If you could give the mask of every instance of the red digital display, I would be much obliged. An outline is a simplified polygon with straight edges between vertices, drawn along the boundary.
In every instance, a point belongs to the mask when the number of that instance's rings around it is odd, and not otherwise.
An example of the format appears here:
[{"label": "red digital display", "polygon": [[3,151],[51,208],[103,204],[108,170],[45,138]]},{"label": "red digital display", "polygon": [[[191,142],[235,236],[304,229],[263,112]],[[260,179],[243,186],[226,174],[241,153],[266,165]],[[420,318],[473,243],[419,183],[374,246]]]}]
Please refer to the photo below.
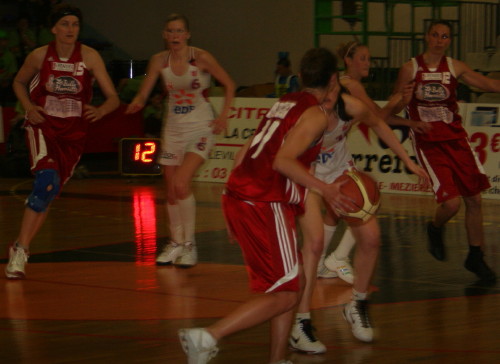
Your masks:
[{"label": "red digital display", "polygon": [[134,161],[136,161],[144,163],[151,163],[155,161],[150,157],[155,154],[157,145],[156,142],[152,141],[148,141],[146,142],[137,142],[134,146]]},{"label": "red digital display", "polygon": [[157,162],[157,158],[160,151],[160,139],[142,138],[125,138],[120,140],[120,172],[124,175],[157,175],[161,174],[161,167]]}]

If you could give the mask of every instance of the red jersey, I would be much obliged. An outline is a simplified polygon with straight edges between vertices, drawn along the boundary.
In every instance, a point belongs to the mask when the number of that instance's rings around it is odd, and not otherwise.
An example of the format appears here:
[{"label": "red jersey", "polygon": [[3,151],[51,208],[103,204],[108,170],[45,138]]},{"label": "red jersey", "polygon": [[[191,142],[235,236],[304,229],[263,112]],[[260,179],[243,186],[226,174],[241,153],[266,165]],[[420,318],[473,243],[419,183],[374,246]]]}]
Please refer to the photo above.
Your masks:
[{"label": "red jersey", "polygon": [[[283,202],[297,205],[302,209],[305,195],[305,190],[303,186],[297,184],[272,168],[273,163],[276,155],[286,137],[287,133],[293,128],[303,113],[309,108],[318,104],[317,98],[306,92],[298,92],[284,95],[270,110],[260,123],[256,131],[251,145],[242,161],[232,172],[227,183],[227,190],[233,196],[242,200],[246,200],[266,202]],[[308,169],[317,156],[321,146],[321,137],[297,159]]]},{"label": "red jersey", "polygon": [[66,61],[60,60],[55,49],[55,41],[48,44],[47,52],[40,71],[30,83],[30,100],[45,109],[46,123],[39,124],[42,128],[47,127],[67,139],[79,139],[86,130],[88,123],[82,119],[83,105],[90,102],[92,95],[92,77],[83,62],[81,51],[81,44],[77,41],[72,56]]},{"label": "red jersey", "polygon": [[83,151],[89,122],[83,118],[83,106],[91,101],[92,93],[92,84],[93,78],[83,62],[80,43],[76,42],[74,50],[68,61],[59,59],[55,46],[55,41],[48,44],[47,52],[40,71],[33,79],[30,84],[30,98],[33,103],[44,108],[45,122],[34,125],[26,121],[25,125],[30,143],[33,171],[48,168],[52,168],[59,171],[62,184],[66,181],[71,174]]},{"label": "red jersey", "polygon": [[466,132],[462,126],[461,117],[458,112],[458,107],[456,93],[458,82],[451,65],[451,58],[443,56],[436,70],[434,71],[429,70],[425,63],[422,54],[412,59],[414,65],[415,77],[415,85],[413,97],[407,107],[409,119],[418,121],[431,122],[433,127],[431,131],[424,134],[412,133],[416,141],[439,141],[459,139],[467,136]]}]

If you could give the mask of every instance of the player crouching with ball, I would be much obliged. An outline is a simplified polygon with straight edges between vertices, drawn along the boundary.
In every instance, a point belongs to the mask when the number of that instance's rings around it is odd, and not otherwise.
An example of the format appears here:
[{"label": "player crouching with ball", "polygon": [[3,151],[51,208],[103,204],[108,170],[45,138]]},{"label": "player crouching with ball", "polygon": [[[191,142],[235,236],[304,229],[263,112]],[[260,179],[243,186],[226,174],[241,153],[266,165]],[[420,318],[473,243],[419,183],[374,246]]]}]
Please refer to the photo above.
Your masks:
[{"label": "player crouching with ball", "polygon": [[[359,219],[348,217],[345,212],[336,211],[326,204],[326,216],[322,217],[323,198],[313,191],[307,194],[305,214],[300,217],[300,224],[303,234],[303,246],[302,251],[306,286],[296,316],[289,342],[292,349],[313,354],[324,353],[327,347],[315,337],[310,314],[310,305],[316,279],[318,263],[322,254],[326,251],[325,241],[332,238],[324,239],[324,225],[336,226],[338,220],[343,218],[352,230],[357,246],[354,262],[355,278],[354,277],[352,300],[344,308],[343,313],[346,320],[350,325],[355,338],[365,342],[371,342],[374,336],[368,313],[368,296],[369,286],[376,263],[380,244],[380,233],[378,224],[373,212],[365,214]],[[329,95],[339,95],[334,98],[327,98],[323,105],[328,117],[328,128],[324,135],[322,147],[315,165],[315,176],[326,183],[331,183],[348,171],[354,169],[354,163],[347,148],[346,141],[348,132],[354,123],[359,122],[371,127],[373,130],[423,183],[429,183],[429,176],[422,168],[412,161],[392,131],[383,120],[373,114],[363,102],[348,94],[343,87],[340,91],[335,90]],[[365,194],[371,198],[368,208],[377,204],[378,199],[373,187]],[[394,109],[397,105],[400,99],[396,95],[385,107]],[[361,193],[353,188],[345,188],[341,191],[348,196],[350,192]],[[328,267],[328,259],[324,262]],[[349,183],[342,185],[347,187]]]}]

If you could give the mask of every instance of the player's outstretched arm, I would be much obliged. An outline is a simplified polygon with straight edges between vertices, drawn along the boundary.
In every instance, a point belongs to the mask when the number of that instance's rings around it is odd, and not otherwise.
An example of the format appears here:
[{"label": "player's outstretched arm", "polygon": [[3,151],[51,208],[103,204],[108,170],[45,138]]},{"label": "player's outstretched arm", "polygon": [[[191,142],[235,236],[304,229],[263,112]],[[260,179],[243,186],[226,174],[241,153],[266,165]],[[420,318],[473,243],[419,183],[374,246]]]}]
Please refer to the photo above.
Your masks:
[{"label": "player's outstretched arm", "polygon": [[346,111],[358,121],[370,127],[385,144],[404,162],[407,167],[421,179],[423,183],[429,183],[430,179],[426,171],[415,163],[409,156],[399,141],[394,133],[384,121],[372,113],[370,111],[361,101],[349,95],[343,95],[346,105]]},{"label": "player's outstretched arm", "polygon": [[141,84],[139,90],[132,101],[128,106],[125,112],[127,114],[135,113],[142,109],[145,106],[149,96],[157,81],[160,74],[161,69],[163,66],[163,61],[166,56],[166,51],[163,51],[152,56],[149,61],[148,64],[145,77]]}]

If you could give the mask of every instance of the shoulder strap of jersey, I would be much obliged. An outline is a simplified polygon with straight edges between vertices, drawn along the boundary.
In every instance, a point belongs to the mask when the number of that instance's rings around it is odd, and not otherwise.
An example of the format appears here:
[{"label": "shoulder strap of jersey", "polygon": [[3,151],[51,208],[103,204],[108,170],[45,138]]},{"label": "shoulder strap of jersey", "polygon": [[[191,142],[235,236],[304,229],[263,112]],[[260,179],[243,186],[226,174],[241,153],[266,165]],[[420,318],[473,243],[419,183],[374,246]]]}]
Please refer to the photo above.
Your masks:
[{"label": "shoulder strap of jersey", "polygon": [[195,52],[194,47],[189,47],[190,54],[188,63],[191,64],[195,64],[196,62],[195,56]]},{"label": "shoulder strap of jersey", "polygon": [[81,53],[81,43],[77,41],[76,43],[75,41],[75,46],[71,55],[69,59],[68,58],[68,62],[72,62],[76,61],[75,57],[82,58],[83,58],[83,55]]},{"label": "shoulder strap of jersey", "polygon": [[353,117],[348,114],[345,109],[345,103],[342,97],[342,94],[350,94],[348,90],[342,86],[338,96],[336,104],[336,112],[339,118],[345,121],[349,121],[353,119]]},{"label": "shoulder strap of jersey", "polygon": [[449,70],[452,75],[452,76],[456,78],[456,74],[453,63],[453,59],[450,57],[446,57],[446,60],[448,67]]}]

